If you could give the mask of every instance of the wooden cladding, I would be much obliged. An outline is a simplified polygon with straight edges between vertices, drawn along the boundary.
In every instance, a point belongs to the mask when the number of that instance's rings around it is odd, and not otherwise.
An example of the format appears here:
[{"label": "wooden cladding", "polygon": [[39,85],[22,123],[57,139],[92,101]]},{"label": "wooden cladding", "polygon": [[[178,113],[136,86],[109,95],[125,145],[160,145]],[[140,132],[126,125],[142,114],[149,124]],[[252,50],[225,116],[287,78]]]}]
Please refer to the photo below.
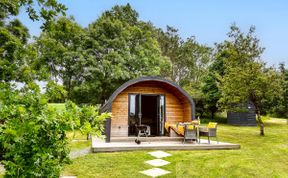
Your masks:
[{"label": "wooden cladding", "polygon": [[175,88],[166,84],[160,82],[150,81],[146,81],[144,82],[140,82],[135,84],[128,87],[120,93],[116,97],[112,104],[112,109],[111,132],[111,136],[114,137],[128,136],[128,94],[134,93],[137,94],[139,93],[144,94],[155,94],[164,95],[166,98],[166,122],[184,122],[191,121],[192,117],[192,110],[191,105],[187,98],[182,94]]}]

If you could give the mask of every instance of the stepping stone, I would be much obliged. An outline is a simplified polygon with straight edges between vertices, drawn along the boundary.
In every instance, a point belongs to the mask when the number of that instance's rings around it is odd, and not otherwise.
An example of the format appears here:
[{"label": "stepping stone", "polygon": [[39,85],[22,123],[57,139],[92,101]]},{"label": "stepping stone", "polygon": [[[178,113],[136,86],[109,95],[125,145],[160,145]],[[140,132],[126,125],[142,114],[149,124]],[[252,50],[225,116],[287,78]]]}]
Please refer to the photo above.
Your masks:
[{"label": "stepping stone", "polygon": [[168,171],[158,168],[155,168],[151,169],[139,172],[141,173],[151,177],[155,177],[160,176],[171,173],[172,172]]},{"label": "stepping stone", "polygon": [[167,157],[172,155],[163,151],[155,151],[153,152],[149,152],[149,154],[157,158],[162,158]]},{"label": "stepping stone", "polygon": [[160,159],[153,159],[155,160],[151,160],[144,162],[146,163],[156,167],[163,166],[169,164],[170,164],[170,162]]}]

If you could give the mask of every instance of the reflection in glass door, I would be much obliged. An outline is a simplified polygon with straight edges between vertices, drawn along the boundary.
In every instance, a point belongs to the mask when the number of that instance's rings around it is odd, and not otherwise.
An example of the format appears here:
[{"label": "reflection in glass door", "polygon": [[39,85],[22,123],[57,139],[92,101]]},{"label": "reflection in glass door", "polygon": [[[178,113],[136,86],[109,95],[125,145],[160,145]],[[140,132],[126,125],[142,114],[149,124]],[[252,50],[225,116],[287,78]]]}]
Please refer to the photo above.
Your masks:
[{"label": "reflection in glass door", "polygon": [[162,136],[164,135],[164,131],[165,115],[165,97],[163,95],[159,95],[158,98],[158,104],[157,102],[158,109],[157,107],[158,111],[158,115],[157,113],[158,117],[157,119],[158,121],[158,135]]},{"label": "reflection in glass door", "polygon": [[129,94],[129,106],[128,111],[129,109],[128,116],[128,124],[129,128],[128,131],[128,135],[136,135],[136,130],[135,125],[136,125],[140,122],[139,119],[139,115],[141,119],[141,108],[139,108],[140,101],[140,95],[138,94]]}]

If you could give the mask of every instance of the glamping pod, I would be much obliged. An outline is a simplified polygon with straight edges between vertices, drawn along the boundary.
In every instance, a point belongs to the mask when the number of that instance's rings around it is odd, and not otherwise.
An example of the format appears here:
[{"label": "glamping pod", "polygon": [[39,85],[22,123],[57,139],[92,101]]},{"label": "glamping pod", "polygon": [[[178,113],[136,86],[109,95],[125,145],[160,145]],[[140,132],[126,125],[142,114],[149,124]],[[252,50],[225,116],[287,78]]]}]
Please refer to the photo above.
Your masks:
[{"label": "glamping pod", "polygon": [[195,105],[193,99],[178,85],[170,81],[157,77],[143,77],[128,81],[118,88],[111,96],[101,109],[101,112],[112,112],[112,118],[107,120],[105,126],[106,141],[109,142],[111,137],[123,137],[136,136],[137,134],[136,125],[148,125],[150,131],[149,135],[154,136],[165,136],[165,123],[169,123],[190,122],[195,119]]}]

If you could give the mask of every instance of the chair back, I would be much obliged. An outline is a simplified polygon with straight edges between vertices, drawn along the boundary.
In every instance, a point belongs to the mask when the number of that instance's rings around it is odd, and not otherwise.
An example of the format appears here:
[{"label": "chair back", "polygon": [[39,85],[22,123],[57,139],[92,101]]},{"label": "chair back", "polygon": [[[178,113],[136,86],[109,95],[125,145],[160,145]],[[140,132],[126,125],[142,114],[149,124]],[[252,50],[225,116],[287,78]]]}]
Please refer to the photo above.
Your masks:
[{"label": "chair back", "polygon": [[208,132],[210,137],[216,137],[217,127],[217,123],[215,122],[209,122],[208,126],[207,126],[209,131],[210,132]]},{"label": "chair back", "polygon": [[188,125],[185,125],[184,138],[185,139],[197,139],[197,133],[195,128],[194,125],[190,124],[186,124]]},{"label": "chair back", "polygon": [[217,128],[217,123],[215,122],[209,122],[207,127],[210,128]]}]

